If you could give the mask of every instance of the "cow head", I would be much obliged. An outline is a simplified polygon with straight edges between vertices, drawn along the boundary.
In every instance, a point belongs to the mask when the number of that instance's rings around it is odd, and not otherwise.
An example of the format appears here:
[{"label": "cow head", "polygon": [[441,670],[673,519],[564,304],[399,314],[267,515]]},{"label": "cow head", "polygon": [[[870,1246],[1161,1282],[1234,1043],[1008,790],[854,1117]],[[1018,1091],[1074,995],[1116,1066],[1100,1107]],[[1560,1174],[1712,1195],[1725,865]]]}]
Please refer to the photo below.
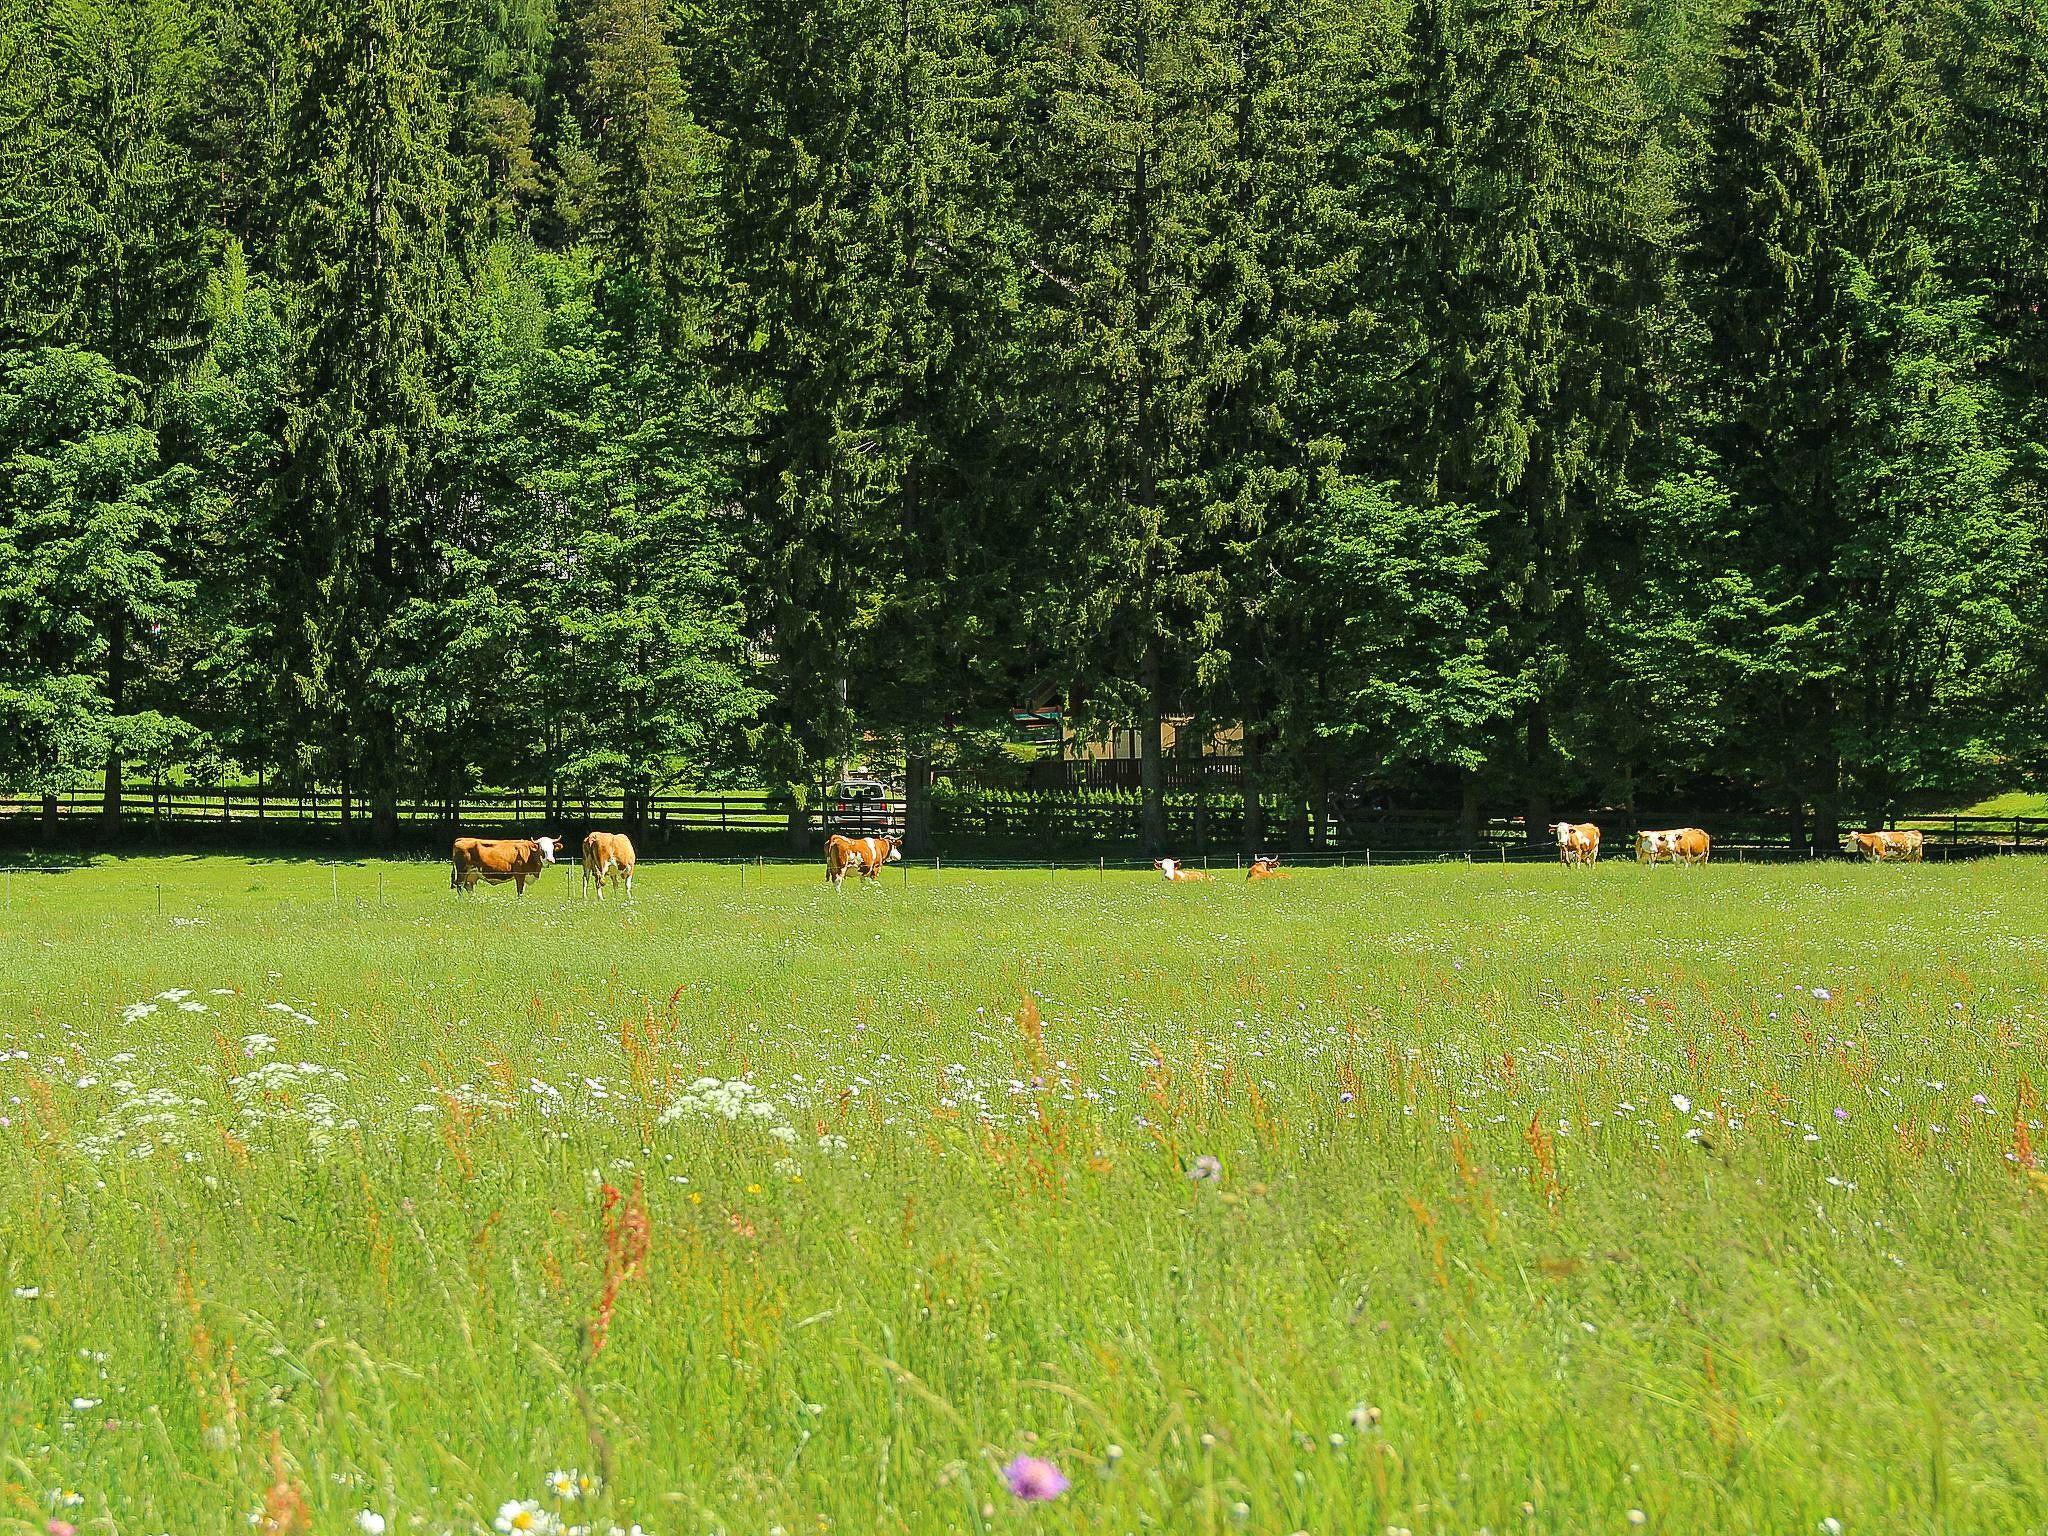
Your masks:
[{"label": "cow head", "polygon": [[885,840],[887,849],[884,862],[900,862],[902,858],[901,844],[898,840],[891,838]]},{"label": "cow head", "polygon": [[1562,843],[1566,840],[1572,829],[1572,823],[1559,823],[1553,825],[1551,829],[1554,841]]},{"label": "cow head", "polygon": [[1168,880],[1174,879],[1178,868],[1178,861],[1170,858],[1154,859],[1154,867],[1160,871]]},{"label": "cow head", "polygon": [[534,839],[535,845],[540,852],[543,864],[550,864],[554,863],[557,848],[561,846],[560,840],[550,836],[542,836]]}]

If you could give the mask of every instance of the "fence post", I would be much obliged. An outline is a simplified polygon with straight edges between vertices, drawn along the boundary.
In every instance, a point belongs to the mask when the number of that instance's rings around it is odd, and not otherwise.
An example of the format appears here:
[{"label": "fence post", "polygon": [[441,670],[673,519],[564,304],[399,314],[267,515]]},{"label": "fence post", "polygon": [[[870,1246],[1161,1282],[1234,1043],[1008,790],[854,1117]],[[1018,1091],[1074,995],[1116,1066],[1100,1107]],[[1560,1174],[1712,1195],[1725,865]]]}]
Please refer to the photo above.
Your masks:
[{"label": "fence post", "polygon": [[1365,859],[1366,867],[1369,869],[1371,865],[1372,850],[1369,846],[1365,851]]}]

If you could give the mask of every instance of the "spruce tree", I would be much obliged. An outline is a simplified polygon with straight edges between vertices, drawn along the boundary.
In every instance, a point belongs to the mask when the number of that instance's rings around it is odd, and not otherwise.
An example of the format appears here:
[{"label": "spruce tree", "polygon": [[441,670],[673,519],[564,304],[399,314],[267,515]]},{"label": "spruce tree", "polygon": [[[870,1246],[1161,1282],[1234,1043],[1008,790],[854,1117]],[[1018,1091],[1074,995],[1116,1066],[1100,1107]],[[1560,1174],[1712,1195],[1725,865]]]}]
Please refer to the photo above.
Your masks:
[{"label": "spruce tree", "polygon": [[435,360],[447,292],[447,120],[439,76],[432,65],[433,11],[411,0],[349,0],[338,8],[312,7],[290,146],[290,181],[295,201],[287,254],[295,328],[292,413],[284,468],[276,484],[268,590],[274,627],[272,662],[285,738],[301,744],[290,768],[299,776],[337,779],[371,801],[376,836],[390,837],[406,763],[403,681],[413,669],[402,626],[407,604],[424,591],[432,490],[427,473],[436,421]]}]

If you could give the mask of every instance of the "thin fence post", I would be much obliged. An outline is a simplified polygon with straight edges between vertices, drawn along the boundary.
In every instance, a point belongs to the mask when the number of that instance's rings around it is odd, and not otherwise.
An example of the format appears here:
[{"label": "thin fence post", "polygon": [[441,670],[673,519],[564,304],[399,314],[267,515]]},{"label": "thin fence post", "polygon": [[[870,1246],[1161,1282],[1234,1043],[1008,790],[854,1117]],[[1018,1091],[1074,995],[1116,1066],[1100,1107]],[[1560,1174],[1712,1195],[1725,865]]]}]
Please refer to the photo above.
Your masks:
[{"label": "thin fence post", "polygon": [[331,888],[331,900],[338,905],[338,865],[330,864]]},{"label": "thin fence post", "polygon": [[156,886],[156,899],[157,915],[161,918],[163,911],[162,885],[159,881]]},{"label": "thin fence post", "polygon": [[1365,851],[1365,859],[1366,867],[1369,869],[1371,865],[1372,851],[1369,846]]}]

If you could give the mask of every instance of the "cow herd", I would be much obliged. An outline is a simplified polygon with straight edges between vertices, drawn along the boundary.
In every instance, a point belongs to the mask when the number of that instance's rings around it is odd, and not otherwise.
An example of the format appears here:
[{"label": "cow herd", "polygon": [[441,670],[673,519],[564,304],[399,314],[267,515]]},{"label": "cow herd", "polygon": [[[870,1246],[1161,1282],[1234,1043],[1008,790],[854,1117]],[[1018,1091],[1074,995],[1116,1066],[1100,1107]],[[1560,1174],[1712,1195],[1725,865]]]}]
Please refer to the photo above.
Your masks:
[{"label": "cow herd", "polygon": [[[479,879],[495,884],[511,880],[521,896],[528,880],[537,880],[545,869],[557,863],[557,851],[566,847],[563,841],[548,835],[530,839],[456,838],[452,848],[451,888],[472,894]],[[631,896],[636,853],[626,834],[592,831],[585,837],[582,850],[583,889],[587,896],[594,880],[599,901],[603,899],[608,878],[615,885],[622,881],[626,895]]]},{"label": "cow herd", "polygon": [[[528,880],[537,880],[567,845],[550,835],[529,839],[456,838],[452,850],[451,888],[472,894],[479,879],[492,884],[511,881],[522,896]],[[834,834],[825,843],[826,878],[837,891],[849,873],[873,882],[884,866],[901,860],[901,840],[890,836],[851,837]],[[587,896],[593,885],[601,902],[608,882],[632,895],[636,851],[626,834],[592,830],[582,845],[582,886]],[[1634,849],[1638,863],[1704,864],[1711,858],[1712,840],[1703,829],[1689,828],[1637,832]],[[1845,840],[1845,849],[1871,862],[1919,862],[1924,856],[1924,834],[1911,830],[1855,833]],[[1562,865],[1591,867],[1599,858],[1602,832],[1596,824],[1562,822],[1551,827]],[[1154,868],[1170,883],[1209,881],[1209,874],[1172,857],[1154,860]],[[1253,882],[1288,878],[1276,856],[1263,855],[1251,862],[1246,877]]]},{"label": "cow herd", "polygon": [[[1635,856],[1638,863],[1651,864],[1666,862],[1691,865],[1708,862],[1713,842],[1704,830],[1692,827],[1636,833]],[[1920,862],[1924,855],[1924,834],[1917,830],[1859,832],[1844,839],[1844,851],[1853,852],[1869,862]],[[1567,866],[1589,866],[1598,861],[1601,836],[1600,828],[1592,823],[1576,824],[1565,822],[1551,827],[1561,863]]]}]

